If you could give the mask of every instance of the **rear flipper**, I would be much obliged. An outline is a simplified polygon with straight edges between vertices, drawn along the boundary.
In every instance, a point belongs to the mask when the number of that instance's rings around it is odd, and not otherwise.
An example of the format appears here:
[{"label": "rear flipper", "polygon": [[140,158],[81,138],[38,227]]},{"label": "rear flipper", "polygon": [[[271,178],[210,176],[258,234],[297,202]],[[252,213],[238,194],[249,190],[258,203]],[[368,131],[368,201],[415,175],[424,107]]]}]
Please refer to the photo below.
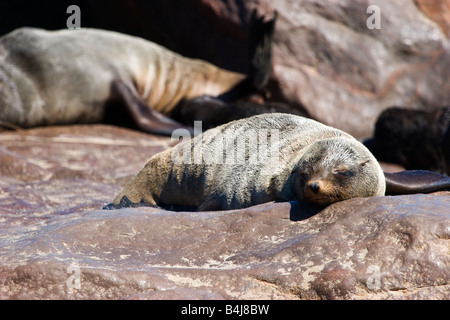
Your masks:
[{"label": "rear flipper", "polygon": [[170,136],[175,129],[187,129],[191,135],[195,134],[192,127],[188,127],[154,110],[143,102],[139,97],[134,89],[120,80],[115,80],[111,86],[112,91],[120,98],[125,105],[134,122],[138,128],[146,132]]},{"label": "rear flipper", "polygon": [[427,193],[441,191],[450,190],[450,177],[430,171],[420,170],[408,170],[396,173],[385,173],[386,183],[386,193],[391,195],[400,194]]},{"label": "rear flipper", "polygon": [[271,73],[271,66],[272,54],[273,38],[277,16],[277,12],[274,13],[274,18],[264,23],[265,16],[258,17],[255,9],[252,13],[249,24],[248,41],[249,64],[247,77],[241,82],[231,89],[218,97],[220,100],[232,102],[242,98],[246,97],[250,94],[263,91],[269,80]]},{"label": "rear flipper", "polygon": [[251,81],[252,86],[257,89],[260,89],[266,85],[269,79],[271,72],[272,49],[275,24],[277,17],[277,12],[275,11],[273,19],[272,19],[264,23],[264,16],[258,17],[255,9],[252,13],[250,21],[249,38],[249,57],[250,63],[248,76]]},{"label": "rear flipper", "polygon": [[209,96],[201,96],[192,99],[186,100],[178,105],[174,114],[175,118],[187,124],[198,120],[202,120],[202,129],[205,130],[236,120],[264,113],[286,113],[298,115],[305,117],[310,117],[307,113],[293,107],[287,104],[279,102],[261,102],[253,100],[246,100],[231,102],[225,102],[220,99]]},{"label": "rear flipper", "polygon": [[153,207],[158,208],[158,206],[151,204],[148,203],[142,200],[141,202],[137,203],[135,203],[131,201],[125,196],[123,196],[118,204],[112,203],[110,203],[102,208],[104,210],[112,210],[124,208],[129,207],[134,207],[132,208],[139,207]]}]

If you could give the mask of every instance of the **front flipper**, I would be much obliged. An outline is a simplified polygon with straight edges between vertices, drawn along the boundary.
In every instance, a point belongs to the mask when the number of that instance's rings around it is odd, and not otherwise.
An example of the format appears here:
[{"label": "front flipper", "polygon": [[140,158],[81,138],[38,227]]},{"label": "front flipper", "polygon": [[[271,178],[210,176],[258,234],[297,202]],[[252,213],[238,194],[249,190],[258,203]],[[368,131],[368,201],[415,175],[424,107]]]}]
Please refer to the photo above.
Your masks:
[{"label": "front flipper", "polygon": [[402,172],[392,173],[385,173],[386,183],[386,194],[404,194],[423,193],[427,193],[439,191],[450,190],[450,177],[430,171],[420,170],[407,170]]},{"label": "front flipper", "polygon": [[192,136],[194,132],[193,127],[188,127],[154,110],[143,102],[141,101],[136,92],[121,80],[115,80],[112,84],[112,89],[123,101],[134,122],[138,128],[146,132],[170,136],[175,129],[187,129]]}]

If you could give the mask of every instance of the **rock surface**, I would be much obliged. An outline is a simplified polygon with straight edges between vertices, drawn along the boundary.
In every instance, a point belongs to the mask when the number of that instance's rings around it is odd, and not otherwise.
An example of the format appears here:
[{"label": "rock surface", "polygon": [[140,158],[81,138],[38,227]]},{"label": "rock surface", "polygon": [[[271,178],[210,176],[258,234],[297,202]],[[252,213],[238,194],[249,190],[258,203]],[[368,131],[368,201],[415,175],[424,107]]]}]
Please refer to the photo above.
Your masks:
[{"label": "rock surface", "polygon": [[319,212],[298,203],[270,203],[241,210],[197,213],[173,212],[143,207],[109,211],[100,210],[143,165],[151,155],[171,146],[170,139],[102,125],[84,126],[52,127],[0,134],[0,299],[450,299],[450,193],[355,199],[334,204]]}]

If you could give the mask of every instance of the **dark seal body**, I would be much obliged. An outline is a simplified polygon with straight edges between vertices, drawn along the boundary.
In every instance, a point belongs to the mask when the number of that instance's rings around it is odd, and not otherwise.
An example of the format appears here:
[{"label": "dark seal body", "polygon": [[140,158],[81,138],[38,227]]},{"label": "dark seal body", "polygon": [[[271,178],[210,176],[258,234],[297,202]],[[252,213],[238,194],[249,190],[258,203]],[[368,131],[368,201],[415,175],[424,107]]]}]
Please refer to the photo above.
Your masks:
[{"label": "dark seal body", "polygon": [[374,137],[365,141],[365,144],[371,151],[379,161],[394,163],[401,165],[409,170],[429,170],[444,174],[450,175],[450,106],[446,106],[431,111],[419,110],[412,110],[398,107],[394,107],[387,109],[381,113],[375,125]]}]

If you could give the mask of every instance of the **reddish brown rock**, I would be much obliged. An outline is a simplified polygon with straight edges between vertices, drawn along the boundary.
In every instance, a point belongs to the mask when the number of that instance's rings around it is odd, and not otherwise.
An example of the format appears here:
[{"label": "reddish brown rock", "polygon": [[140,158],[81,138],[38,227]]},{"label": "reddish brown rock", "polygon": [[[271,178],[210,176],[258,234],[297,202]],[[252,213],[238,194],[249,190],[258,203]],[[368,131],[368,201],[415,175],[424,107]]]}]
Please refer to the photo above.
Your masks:
[{"label": "reddish brown rock", "polygon": [[431,108],[444,105],[450,101],[448,82],[448,73],[443,71],[450,60],[449,40],[434,23],[427,19],[412,1],[383,2],[379,4],[381,12],[381,29],[368,30],[366,23],[369,16],[366,12],[368,5],[366,1],[342,1],[333,5],[323,5],[315,1],[302,1],[298,2],[282,1],[275,4],[280,16],[277,26],[276,41],[274,57],[274,77],[280,86],[283,97],[294,103],[301,103],[309,112],[313,118],[351,133],[358,137],[370,136],[377,116],[386,107],[397,105],[412,108]]},{"label": "reddish brown rock", "polygon": [[446,0],[415,0],[415,2],[420,9],[422,11],[441,28],[442,31],[449,39],[450,35],[450,1]]},{"label": "reddish brown rock", "polygon": [[121,189],[120,185],[141,169],[150,156],[169,147],[172,143],[170,139],[105,125],[84,126],[83,125],[40,128],[15,132],[5,131],[0,133],[0,207],[1,219],[12,223],[16,221],[21,224],[58,215],[71,213],[86,209],[100,208]]},{"label": "reddish brown rock", "polygon": [[[200,298],[253,299],[414,299],[445,299],[450,297],[449,275],[449,216],[444,212],[450,204],[447,195],[394,197],[373,199],[357,199],[336,204],[307,219],[292,221],[289,217],[299,213],[295,204],[267,204],[245,210],[203,213],[176,213],[147,208],[121,210],[113,212],[93,211],[50,219],[44,225],[12,228],[1,237],[2,298],[46,298],[109,299],[145,297],[150,298],[186,298],[200,294]],[[75,268],[81,282],[77,289],[74,284]]]},{"label": "reddish brown rock", "polygon": [[149,156],[171,145],[170,139],[107,126],[69,126],[0,133],[0,149],[3,161],[0,167],[0,299],[450,299],[450,293],[450,217],[448,211],[450,204],[450,193],[355,199],[334,204],[319,212],[298,203],[269,203],[242,210],[192,213],[167,211],[143,207],[110,211],[99,209],[111,200],[124,183],[143,166]]}]

